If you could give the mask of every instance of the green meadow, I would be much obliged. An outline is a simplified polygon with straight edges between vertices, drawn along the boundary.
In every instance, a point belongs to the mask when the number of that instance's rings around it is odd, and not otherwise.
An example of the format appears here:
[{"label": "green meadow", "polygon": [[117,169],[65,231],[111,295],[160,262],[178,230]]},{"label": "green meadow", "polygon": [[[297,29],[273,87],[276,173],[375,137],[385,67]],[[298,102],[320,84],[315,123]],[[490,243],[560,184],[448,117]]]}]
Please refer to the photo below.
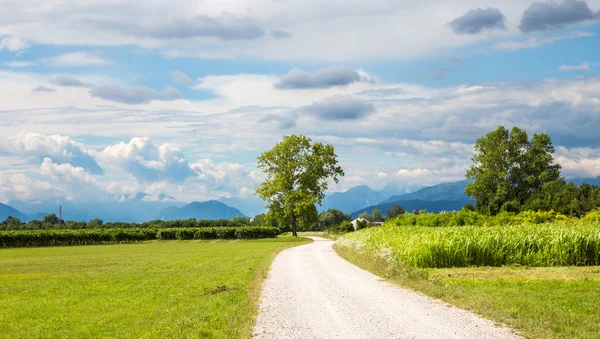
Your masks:
[{"label": "green meadow", "polygon": [[115,338],[188,338],[192,337],[239,338],[250,337],[262,282],[275,255],[283,249],[307,243],[309,239],[282,237],[274,239],[249,240],[175,241],[154,241],[137,244],[5,249],[0,250],[0,338],[108,337]]}]

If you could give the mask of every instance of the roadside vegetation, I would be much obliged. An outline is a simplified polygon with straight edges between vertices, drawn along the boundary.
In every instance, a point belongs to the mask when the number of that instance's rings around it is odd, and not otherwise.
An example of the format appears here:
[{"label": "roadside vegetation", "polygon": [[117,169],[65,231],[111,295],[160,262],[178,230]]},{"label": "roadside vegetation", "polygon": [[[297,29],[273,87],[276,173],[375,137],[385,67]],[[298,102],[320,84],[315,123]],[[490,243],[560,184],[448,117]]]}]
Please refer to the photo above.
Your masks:
[{"label": "roadside vegetation", "polygon": [[166,241],[123,245],[2,249],[0,256],[0,338],[82,337],[183,338],[250,338],[256,313],[261,284],[275,255],[281,250],[310,242],[309,239],[288,237],[256,240]]},{"label": "roadside vegetation", "polygon": [[600,331],[600,290],[600,266],[568,267],[528,267],[522,266],[414,269],[397,262],[389,261],[364,249],[358,250],[354,247],[349,247],[338,241],[334,246],[337,253],[347,260],[392,282],[442,300],[459,307],[468,310],[492,320],[518,330],[521,335],[527,338],[573,338],[592,339],[597,338]]},{"label": "roadside vegetation", "polygon": [[600,331],[600,272],[600,187],[586,184],[579,186],[567,182],[560,175],[560,167],[553,159],[554,148],[548,135],[535,133],[530,139],[526,132],[516,127],[510,130],[501,127],[476,141],[472,167],[465,174],[471,181],[464,191],[477,202],[455,212],[429,213],[425,211],[401,212],[390,216],[382,227],[372,227],[344,234],[335,245],[336,251],[349,261],[400,284],[456,305],[517,329],[527,338],[597,338]]}]

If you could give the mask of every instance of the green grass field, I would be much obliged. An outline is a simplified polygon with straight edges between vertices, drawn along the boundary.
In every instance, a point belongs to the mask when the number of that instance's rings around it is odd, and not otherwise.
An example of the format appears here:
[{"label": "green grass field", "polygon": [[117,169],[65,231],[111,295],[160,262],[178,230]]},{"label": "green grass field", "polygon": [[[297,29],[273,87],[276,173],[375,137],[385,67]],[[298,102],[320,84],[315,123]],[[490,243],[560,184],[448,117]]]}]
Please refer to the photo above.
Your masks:
[{"label": "green grass field", "polygon": [[341,256],[360,267],[372,272],[402,286],[416,290],[435,298],[441,299],[464,309],[471,310],[485,317],[518,330],[525,338],[598,338],[600,334],[600,266],[576,267],[482,267],[460,268],[420,268],[408,267],[375,255],[365,246],[360,249],[337,242],[334,247]]},{"label": "green grass field", "polygon": [[271,261],[280,250],[309,242],[311,240],[287,237],[274,239],[235,241],[156,241],[139,244],[107,245],[71,247],[0,249],[0,338],[108,337],[115,338],[207,338],[250,338],[262,281],[266,276]]}]

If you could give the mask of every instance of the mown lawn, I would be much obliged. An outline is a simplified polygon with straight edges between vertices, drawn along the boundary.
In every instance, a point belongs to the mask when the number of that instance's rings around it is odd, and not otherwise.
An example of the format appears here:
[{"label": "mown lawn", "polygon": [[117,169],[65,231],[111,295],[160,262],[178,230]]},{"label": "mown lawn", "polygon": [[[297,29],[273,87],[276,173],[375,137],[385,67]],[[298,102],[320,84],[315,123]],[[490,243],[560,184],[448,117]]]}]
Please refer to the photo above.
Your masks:
[{"label": "mown lawn", "polygon": [[310,242],[310,240],[286,238],[238,241],[156,241],[140,244],[71,247],[3,249],[0,252],[0,338],[35,338],[78,337],[145,338],[192,338],[196,337],[237,338],[250,337],[262,280],[266,277],[271,261],[280,250]]},{"label": "mown lawn", "polygon": [[509,267],[470,268],[413,269],[391,264],[389,262],[365,252],[336,244],[334,247],[341,256],[360,267],[368,270],[391,281],[474,312],[497,322],[519,330],[520,334],[527,338],[600,338],[600,267],[553,267],[521,268]]}]

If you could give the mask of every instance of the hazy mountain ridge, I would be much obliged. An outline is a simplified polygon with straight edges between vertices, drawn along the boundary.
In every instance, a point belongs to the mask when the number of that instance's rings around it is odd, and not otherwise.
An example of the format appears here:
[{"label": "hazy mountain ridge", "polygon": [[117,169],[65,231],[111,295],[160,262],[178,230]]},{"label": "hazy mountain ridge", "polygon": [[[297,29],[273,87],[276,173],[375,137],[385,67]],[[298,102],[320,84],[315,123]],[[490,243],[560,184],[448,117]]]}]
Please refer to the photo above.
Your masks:
[{"label": "hazy mountain ridge", "polygon": [[28,217],[24,214],[18,210],[8,205],[1,203],[0,204],[0,222],[5,220],[10,216],[24,220],[28,219]]},{"label": "hazy mountain ridge", "polygon": [[231,207],[237,208],[239,210],[244,214],[248,216],[254,216],[262,213],[266,213],[267,209],[265,208],[266,202],[255,196],[245,198],[235,197],[227,198],[223,197],[218,199],[217,201],[221,202]]},{"label": "hazy mountain ridge", "polygon": [[366,185],[362,185],[354,187],[344,192],[338,192],[327,195],[323,200],[322,205],[317,207],[320,212],[331,208],[338,209],[346,213],[351,213],[357,210],[378,204],[395,194],[406,193],[411,191],[415,188],[420,187],[415,185],[402,188],[392,184],[390,184],[378,191],[372,189]]},{"label": "hazy mountain ridge", "polygon": [[383,216],[385,216],[387,210],[391,209],[395,205],[400,205],[409,213],[416,209],[421,210],[426,210],[430,212],[452,211],[461,209],[466,204],[470,202],[458,200],[454,201],[442,200],[433,201],[413,200],[405,200],[407,201],[384,203],[372,206],[350,213],[353,218],[359,217],[357,216],[366,211],[369,215],[376,208],[380,210]]},{"label": "hazy mountain ridge", "polygon": [[472,199],[464,193],[465,188],[468,183],[472,181],[469,180],[463,180],[461,181],[446,183],[425,187],[417,191],[411,193],[392,196],[381,203],[387,203],[399,201],[419,200],[428,201],[449,200],[447,201],[468,200]]},{"label": "hazy mountain ridge", "polygon": [[245,216],[241,211],[216,200],[211,200],[203,202],[193,202],[180,208],[173,206],[171,206],[161,211],[158,215],[156,219],[166,220],[187,219],[194,218],[198,220],[203,219],[209,220],[226,219],[231,219],[236,216]]}]

